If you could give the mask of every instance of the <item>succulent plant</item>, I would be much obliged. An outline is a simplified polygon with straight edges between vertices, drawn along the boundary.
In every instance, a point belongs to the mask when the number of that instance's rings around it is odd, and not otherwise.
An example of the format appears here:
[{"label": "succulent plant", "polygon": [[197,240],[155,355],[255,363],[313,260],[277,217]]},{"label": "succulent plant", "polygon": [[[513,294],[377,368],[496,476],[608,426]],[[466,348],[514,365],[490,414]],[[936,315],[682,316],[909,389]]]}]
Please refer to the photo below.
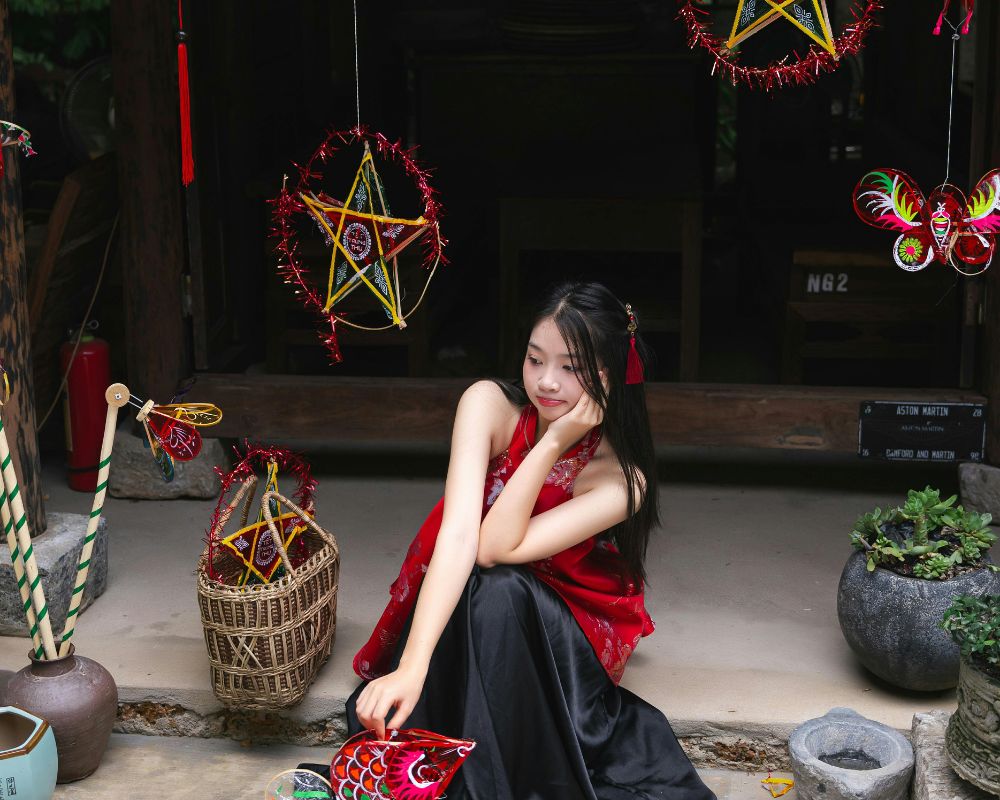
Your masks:
[{"label": "succulent plant", "polygon": [[904,506],[887,509],[877,508],[859,517],[851,533],[851,544],[867,554],[867,570],[872,571],[878,566],[919,578],[942,580],[952,576],[963,566],[982,566],[985,552],[996,542],[997,536],[990,529],[991,515],[966,510],[960,505],[955,505],[957,495],[942,501],[939,491],[928,486],[923,491],[909,490]]}]

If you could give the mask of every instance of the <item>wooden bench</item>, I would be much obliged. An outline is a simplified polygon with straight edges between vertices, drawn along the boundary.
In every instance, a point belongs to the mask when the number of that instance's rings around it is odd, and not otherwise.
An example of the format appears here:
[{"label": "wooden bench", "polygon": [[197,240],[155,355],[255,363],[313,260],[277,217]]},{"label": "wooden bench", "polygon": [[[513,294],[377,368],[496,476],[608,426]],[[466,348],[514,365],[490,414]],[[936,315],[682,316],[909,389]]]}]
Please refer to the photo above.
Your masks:
[{"label": "wooden bench", "polygon": [[[429,446],[448,448],[456,403],[471,379],[356,378],[313,376],[211,374],[199,374],[188,400],[217,403],[225,413],[220,425],[202,429],[206,436],[276,440],[292,439],[348,447],[377,445],[402,451]],[[796,449],[856,453],[860,403],[871,400],[933,402],[986,402],[979,393],[949,390],[713,384],[650,383],[647,396],[654,439],[658,448],[672,445]]]}]

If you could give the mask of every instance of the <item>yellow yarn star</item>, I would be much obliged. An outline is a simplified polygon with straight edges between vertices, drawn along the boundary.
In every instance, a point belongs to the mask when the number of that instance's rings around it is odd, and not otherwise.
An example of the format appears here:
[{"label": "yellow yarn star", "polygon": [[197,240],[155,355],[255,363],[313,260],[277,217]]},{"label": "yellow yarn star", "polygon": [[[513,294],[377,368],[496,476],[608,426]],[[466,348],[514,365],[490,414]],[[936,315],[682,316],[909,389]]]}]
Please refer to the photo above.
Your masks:
[{"label": "yellow yarn star", "polygon": [[783,18],[789,21],[832,55],[836,54],[825,0],[739,0],[734,19],[731,34],[726,44],[730,50],[776,20]]}]

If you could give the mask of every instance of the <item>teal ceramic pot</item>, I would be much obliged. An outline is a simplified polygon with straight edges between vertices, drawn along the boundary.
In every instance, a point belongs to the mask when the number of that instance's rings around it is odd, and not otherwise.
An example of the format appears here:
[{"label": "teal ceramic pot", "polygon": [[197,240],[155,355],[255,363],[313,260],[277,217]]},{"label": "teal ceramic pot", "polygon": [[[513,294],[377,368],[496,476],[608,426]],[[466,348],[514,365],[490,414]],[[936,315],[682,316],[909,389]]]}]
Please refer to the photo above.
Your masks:
[{"label": "teal ceramic pot", "polygon": [[54,792],[58,768],[57,750],[53,732],[47,721],[16,707],[0,707],[0,797],[22,800],[50,800]]}]

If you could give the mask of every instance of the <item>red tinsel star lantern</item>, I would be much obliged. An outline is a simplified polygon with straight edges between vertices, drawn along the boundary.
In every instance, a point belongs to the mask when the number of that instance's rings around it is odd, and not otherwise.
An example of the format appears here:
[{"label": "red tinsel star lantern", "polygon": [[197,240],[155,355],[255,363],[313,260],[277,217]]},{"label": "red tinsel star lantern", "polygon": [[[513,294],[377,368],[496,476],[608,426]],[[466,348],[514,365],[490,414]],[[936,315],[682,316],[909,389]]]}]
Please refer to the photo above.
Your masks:
[{"label": "red tinsel star lantern", "polygon": [[[385,330],[393,327],[406,328],[406,320],[418,307],[438,265],[444,261],[443,251],[446,241],[441,235],[438,221],[442,209],[429,182],[429,172],[415,161],[411,150],[358,126],[348,131],[331,131],[304,165],[296,165],[299,178],[289,187],[287,180],[279,196],[272,200],[272,231],[280,261],[278,270],[285,283],[292,285],[300,302],[323,319],[320,337],[335,364],[342,360],[337,339],[338,323],[365,330]],[[416,219],[392,215],[375,162],[375,153],[386,163],[400,167],[416,186],[423,208]],[[340,201],[321,190],[323,174],[320,170],[342,147],[362,144],[365,150],[349,190]],[[424,244],[423,263],[427,276],[414,304],[404,310],[399,255],[418,240]],[[310,279],[311,268],[305,263],[300,246],[300,225],[307,220],[321,233],[329,250],[325,287]],[[387,319],[387,324],[374,326],[351,321],[336,306],[356,291],[370,294]]]},{"label": "red tinsel star lantern", "polygon": [[[825,5],[819,0],[809,4],[814,11],[805,10],[800,14],[788,10],[785,0],[741,0],[729,39],[712,34],[712,15],[695,0],[679,0],[679,17],[687,27],[689,48],[700,46],[709,52],[713,59],[712,74],[719,73],[733,83],[768,90],[788,86],[814,83],[821,73],[831,72],[838,68],[843,57],[858,53],[862,48],[865,37],[876,24],[875,15],[884,5],[878,0],[867,0],[862,10],[854,8],[852,21],[835,37],[826,25]],[[731,48],[778,19],[786,19],[813,39],[805,56],[792,53],[763,67],[743,66],[739,61],[739,56]]]}]

